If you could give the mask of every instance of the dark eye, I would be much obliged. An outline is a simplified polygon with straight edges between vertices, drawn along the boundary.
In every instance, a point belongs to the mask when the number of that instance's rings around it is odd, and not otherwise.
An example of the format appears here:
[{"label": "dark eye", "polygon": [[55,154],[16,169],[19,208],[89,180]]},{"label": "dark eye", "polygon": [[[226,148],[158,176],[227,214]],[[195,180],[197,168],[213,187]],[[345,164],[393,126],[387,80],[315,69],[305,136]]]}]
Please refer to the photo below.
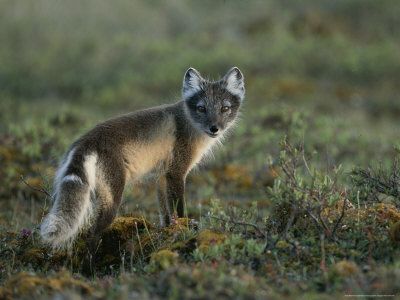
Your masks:
[{"label": "dark eye", "polygon": [[207,110],[206,109],[205,106],[200,106],[202,105],[198,106],[197,107],[197,111],[203,113]]},{"label": "dark eye", "polygon": [[230,109],[230,107],[228,106],[224,106],[221,108],[221,112],[224,112],[222,113],[229,111]]}]

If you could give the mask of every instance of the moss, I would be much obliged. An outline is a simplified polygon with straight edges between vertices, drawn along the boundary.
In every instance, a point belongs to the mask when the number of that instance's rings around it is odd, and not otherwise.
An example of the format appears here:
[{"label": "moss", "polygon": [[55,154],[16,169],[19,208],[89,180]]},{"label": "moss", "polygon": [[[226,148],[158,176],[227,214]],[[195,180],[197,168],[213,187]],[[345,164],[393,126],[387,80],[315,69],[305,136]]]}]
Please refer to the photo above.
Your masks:
[{"label": "moss", "polygon": [[334,265],[334,273],[335,273],[343,277],[350,277],[359,274],[360,271],[358,267],[354,262],[346,260],[341,260],[343,261],[340,261]]},{"label": "moss", "polygon": [[330,223],[334,222],[339,218],[342,213],[343,207],[343,205],[346,205],[346,214],[352,213],[349,211],[354,207],[349,206],[345,200],[341,199],[337,201],[334,204],[323,209],[320,215]]},{"label": "moss", "polygon": [[197,239],[198,249],[201,251],[207,251],[210,246],[222,244],[226,239],[226,235],[221,233],[216,232],[211,230],[205,229],[199,233]]},{"label": "moss", "polygon": [[[48,252],[47,258],[51,266],[61,266],[67,261],[69,257],[66,251],[55,251],[57,252],[49,253]],[[76,265],[76,264],[77,263],[73,264]]]},{"label": "moss", "polygon": [[[337,256],[341,257],[345,255],[346,255],[346,251],[336,243],[330,243],[328,240],[325,245],[325,249],[326,253]],[[356,254],[356,251],[354,250],[350,253]]]},{"label": "moss", "polygon": [[396,207],[396,206],[392,204],[383,203],[379,203],[374,206],[373,210],[377,212],[379,220],[384,223],[389,221],[390,222],[396,222],[400,221],[400,212]]},{"label": "moss", "polygon": [[18,159],[18,155],[20,155],[20,154],[17,148],[13,146],[9,145],[1,145],[0,148],[0,161],[4,162],[5,163],[11,163]]},{"label": "moss", "polygon": [[171,225],[165,228],[165,231],[169,234],[177,233],[178,232],[185,231],[189,230],[189,227],[191,223],[191,219],[187,218],[179,218],[172,220],[172,221]]},{"label": "moss", "polygon": [[286,249],[290,247],[290,244],[283,240],[281,240],[276,243],[276,248],[281,249]]},{"label": "moss", "polygon": [[178,263],[179,255],[179,254],[170,250],[166,249],[164,249],[152,254],[150,262],[151,267],[152,266],[153,270],[164,270]]},{"label": "moss", "polygon": [[0,299],[10,299],[30,296],[31,297],[38,296],[43,293],[50,294],[70,289],[72,290],[76,290],[85,295],[90,295],[94,293],[94,289],[90,285],[83,281],[72,277],[69,273],[63,271],[46,278],[29,273],[21,272],[8,279],[4,285],[0,290]]},{"label": "moss", "polygon": [[391,240],[396,243],[400,243],[400,221],[397,222],[391,225],[389,231],[389,235]]},{"label": "moss", "polygon": [[102,235],[101,252],[107,254],[114,254],[119,256],[119,252],[121,248],[124,248],[129,240],[136,240],[138,235],[145,231],[146,227],[149,229],[152,226],[143,218],[128,216],[122,216],[116,218],[110,226],[104,231]]},{"label": "moss", "polygon": [[222,168],[214,169],[213,174],[218,182],[223,182],[227,184],[234,184],[237,188],[242,189],[249,189],[253,188],[253,178],[249,170],[246,166],[234,164],[228,164]]},{"label": "moss", "polygon": [[40,239],[35,232],[27,237],[20,233],[10,232],[2,233],[1,240],[4,251],[0,258],[0,264],[6,265],[8,260],[13,260],[15,267],[28,266],[32,266],[35,270],[44,268],[53,270],[66,265],[73,267],[76,270],[92,270],[93,266],[99,271],[108,269],[110,265],[119,265],[121,262],[121,253],[131,253],[135,256],[142,252],[149,257],[150,253],[154,250],[153,243],[155,239],[154,235],[158,233],[152,229],[150,224],[143,218],[138,218],[130,216],[118,217],[102,235],[102,240],[97,249],[94,261],[90,258],[88,240],[83,236],[79,237],[72,249],[71,253],[61,250],[57,251],[53,251],[40,243]]},{"label": "moss", "polygon": [[174,219],[173,224],[174,225],[180,225],[185,227],[189,227],[190,221],[192,221],[188,218],[176,218],[178,219]]},{"label": "moss", "polygon": [[155,237],[149,236],[152,229],[151,224],[146,221],[143,217],[123,216],[116,218],[110,226],[103,232],[101,240],[96,252],[95,263],[96,269],[103,270],[108,269],[110,265],[119,265],[121,262],[121,254],[123,253],[131,255],[134,257],[138,257],[148,253],[152,248],[152,240]]},{"label": "moss", "polygon": [[103,234],[103,237],[107,235],[109,233],[115,234],[122,239],[128,239],[132,237],[132,232],[136,232],[136,228],[139,230],[143,230],[145,227],[150,228],[151,224],[146,221],[143,217],[123,216],[116,218]]},{"label": "moss", "polygon": [[44,249],[40,248],[31,248],[26,250],[22,257],[22,260],[26,263],[28,263],[36,265],[42,265],[44,262],[45,256],[46,254]]}]

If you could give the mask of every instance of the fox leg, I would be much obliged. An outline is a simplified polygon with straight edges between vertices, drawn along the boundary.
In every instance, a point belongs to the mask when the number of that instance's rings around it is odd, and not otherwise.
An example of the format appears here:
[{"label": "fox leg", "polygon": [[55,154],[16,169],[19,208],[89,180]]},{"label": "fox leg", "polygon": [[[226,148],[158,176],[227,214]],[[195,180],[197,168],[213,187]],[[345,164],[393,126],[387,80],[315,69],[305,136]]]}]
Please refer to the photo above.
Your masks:
[{"label": "fox leg", "polygon": [[105,164],[103,159],[103,165],[100,165],[97,177],[96,187],[92,195],[95,199],[95,204],[94,215],[92,219],[93,221],[87,236],[90,246],[92,254],[97,247],[103,232],[113,221],[118,211],[120,205],[125,184],[125,173],[122,165],[116,158],[115,160],[110,154]]},{"label": "fox leg", "polygon": [[171,215],[168,204],[167,200],[166,187],[166,180],[165,176],[161,176],[158,181],[157,184],[157,196],[159,204],[160,218],[160,223],[162,227],[164,227],[170,225],[171,219]]},{"label": "fox leg", "polygon": [[101,205],[98,210],[97,219],[91,230],[92,235],[96,237],[101,236],[102,232],[111,224],[115,217],[118,211],[121,202],[122,194],[121,195],[117,195],[113,197],[109,197],[108,195],[98,195],[97,199],[101,201]]},{"label": "fox leg", "polygon": [[84,263],[84,271],[89,275],[93,275],[98,261],[97,253],[104,230],[112,223],[118,211],[121,202],[123,190],[113,191],[110,186],[101,180],[97,187],[93,196],[96,200],[97,206],[95,209],[95,215],[93,219],[94,221],[86,236],[86,241],[88,249],[86,260]]},{"label": "fox leg", "polygon": [[173,172],[175,173],[167,173],[166,177],[167,185],[167,200],[170,211],[173,215],[177,215],[179,217],[184,217],[185,209],[185,200],[184,196],[185,190],[185,175],[179,173]]},{"label": "fox leg", "polygon": [[99,182],[96,188],[96,202],[99,204],[96,210],[96,214],[95,221],[91,229],[91,234],[95,237],[100,237],[103,231],[111,224],[115,217],[118,211],[122,198],[125,182],[125,178],[122,172],[117,172],[113,174],[113,181],[111,185],[105,180],[103,179],[105,176],[99,180]]}]

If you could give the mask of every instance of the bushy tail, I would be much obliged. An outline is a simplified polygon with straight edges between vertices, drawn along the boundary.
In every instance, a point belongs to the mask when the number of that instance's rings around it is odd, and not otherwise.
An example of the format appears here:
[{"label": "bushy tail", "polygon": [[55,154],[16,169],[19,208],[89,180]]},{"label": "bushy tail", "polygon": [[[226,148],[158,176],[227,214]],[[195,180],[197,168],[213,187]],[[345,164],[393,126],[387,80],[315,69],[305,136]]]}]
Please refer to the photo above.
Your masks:
[{"label": "bushy tail", "polygon": [[93,203],[91,198],[91,194],[94,190],[97,156],[94,154],[74,157],[74,151],[71,150],[57,172],[56,176],[55,185],[54,203],[49,213],[42,222],[40,230],[43,241],[48,244],[53,248],[66,248],[70,247],[78,234],[89,223],[93,213]]}]

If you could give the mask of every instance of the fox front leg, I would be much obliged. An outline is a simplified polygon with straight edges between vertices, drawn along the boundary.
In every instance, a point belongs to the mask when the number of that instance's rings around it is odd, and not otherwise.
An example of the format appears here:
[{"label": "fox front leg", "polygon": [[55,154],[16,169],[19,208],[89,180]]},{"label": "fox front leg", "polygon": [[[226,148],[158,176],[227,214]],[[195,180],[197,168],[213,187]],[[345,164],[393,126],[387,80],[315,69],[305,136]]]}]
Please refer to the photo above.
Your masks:
[{"label": "fox front leg", "polygon": [[176,173],[169,173],[166,175],[167,191],[167,196],[168,206],[172,216],[176,217],[184,217],[185,209],[185,199],[184,195],[185,191],[185,183],[186,177],[184,174]]},{"label": "fox front leg", "polygon": [[165,176],[161,176],[158,182],[157,194],[159,203],[160,217],[160,225],[163,227],[170,225],[171,221],[171,217],[172,217],[168,202],[166,187],[167,185]]}]

